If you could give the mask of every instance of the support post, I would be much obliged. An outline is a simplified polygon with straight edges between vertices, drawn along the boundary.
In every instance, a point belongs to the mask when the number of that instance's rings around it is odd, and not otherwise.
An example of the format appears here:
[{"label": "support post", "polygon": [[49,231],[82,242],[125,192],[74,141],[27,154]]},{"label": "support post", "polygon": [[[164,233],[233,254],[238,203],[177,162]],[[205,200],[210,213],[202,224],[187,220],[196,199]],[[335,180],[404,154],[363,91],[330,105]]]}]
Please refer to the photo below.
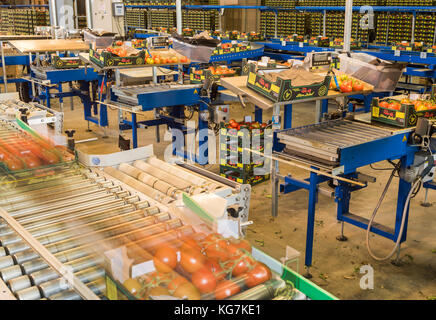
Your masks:
[{"label": "support post", "polygon": [[3,73],[4,89],[6,94],[8,92],[7,85],[7,76],[5,60],[4,49],[3,45],[3,41],[0,41],[1,51],[2,69]]},{"label": "support post", "polygon": [[352,25],[352,18],[353,0],[346,0],[345,14],[344,33],[344,45],[343,50],[346,52],[350,52],[351,37]]},{"label": "support post", "polygon": [[[312,264],[313,244],[314,234],[315,214],[317,198],[318,184],[318,175],[312,171],[310,174],[310,179],[308,207],[308,216],[307,227],[306,242],[305,265],[309,268]],[[306,277],[309,278],[313,277],[308,270]],[[313,167],[312,167],[314,169],[318,169]]]}]

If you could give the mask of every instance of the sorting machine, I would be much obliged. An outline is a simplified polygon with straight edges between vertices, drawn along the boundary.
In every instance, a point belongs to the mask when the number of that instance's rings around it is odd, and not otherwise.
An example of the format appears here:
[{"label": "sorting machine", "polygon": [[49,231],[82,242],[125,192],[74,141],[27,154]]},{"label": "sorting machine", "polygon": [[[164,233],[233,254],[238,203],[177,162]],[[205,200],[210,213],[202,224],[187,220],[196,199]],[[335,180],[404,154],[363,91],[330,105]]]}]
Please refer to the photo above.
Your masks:
[{"label": "sorting machine", "polygon": [[[312,264],[312,257],[315,219],[315,210],[318,194],[322,192],[334,198],[337,205],[337,219],[342,222],[342,233],[338,240],[346,241],[343,231],[344,223],[346,222],[367,230],[368,234],[372,232],[396,242],[395,249],[385,258],[376,257],[368,247],[370,255],[379,260],[385,260],[391,257],[396,251],[399,255],[400,244],[406,240],[410,200],[418,191],[419,185],[433,180],[435,169],[435,158],[434,154],[436,150],[435,123],[426,119],[420,119],[417,128],[399,129],[373,123],[363,116],[357,117],[335,119],[316,124],[291,129],[279,130],[274,133],[274,156],[303,163],[313,170],[308,179],[301,180],[288,175],[280,176],[278,169],[278,160],[274,161],[276,168],[273,172],[273,216],[278,214],[277,204],[279,192],[287,194],[301,189],[309,190],[305,265],[309,268]],[[350,201],[352,192],[362,189],[375,179],[358,172],[359,168],[386,160],[394,167],[389,181],[370,220],[351,212]],[[397,172],[399,176],[399,184],[395,222],[393,227],[383,225],[374,222],[375,216],[394,176]],[[349,181],[337,180],[335,176],[349,179]],[[328,187],[320,184],[328,180]],[[285,181],[279,187],[279,178]],[[334,176],[328,176],[323,173],[328,173]]]}]

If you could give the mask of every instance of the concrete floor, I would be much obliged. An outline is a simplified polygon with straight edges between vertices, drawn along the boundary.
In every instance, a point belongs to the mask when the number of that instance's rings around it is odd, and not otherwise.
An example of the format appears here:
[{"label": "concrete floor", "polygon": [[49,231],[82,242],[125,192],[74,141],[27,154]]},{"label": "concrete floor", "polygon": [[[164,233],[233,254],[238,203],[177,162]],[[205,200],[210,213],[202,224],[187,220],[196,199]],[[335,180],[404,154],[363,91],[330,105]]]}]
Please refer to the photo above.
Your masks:
[{"label": "concrete floor", "polygon": [[[336,206],[333,199],[320,195],[317,207],[313,261],[313,265],[310,270],[313,276],[312,281],[341,299],[436,299],[436,202],[436,192],[430,190],[429,197],[433,203],[433,207],[425,208],[419,205],[425,197],[422,191],[412,200],[408,234],[408,239],[402,246],[400,257],[403,264],[400,268],[388,262],[377,262],[370,257],[365,246],[365,231],[350,225],[345,225],[345,234],[348,238],[348,242],[338,242],[335,237],[340,234],[341,225],[336,221]],[[248,228],[247,238],[254,244],[265,243],[261,249],[278,260],[285,255],[286,246],[290,246],[301,252],[300,265],[300,273],[304,273],[304,257],[307,217],[308,192],[300,191],[286,195],[281,195],[279,199],[279,216],[273,220],[271,216],[271,187],[269,182],[253,187],[250,209],[250,219],[255,223]],[[117,147],[118,135],[116,124],[117,111],[110,110],[110,125],[108,131],[109,138],[102,139],[102,130],[93,124],[90,126],[93,132],[85,132],[87,126],[83,118],[83,108],[79,100],[74,100],[74,111],[69,110],[69,103],[65,103],[65,129],[77,129],[76,140],[98,137],[98,141],[79,144],[77,147],[91,154],[106,153],[119,151]],[[367,166],[360,171],[377,177],[377,182],[363,190],[353,193],[350,211],[366,217],[370,217],[391,171],[375,171]],[[398,183],[395,179],[375,221],[393,226],[395,216],[396,194]],[[315,106],[311,104],[296,104],[294,108],[294,126],[298,126],[313,123]],[[147,129],[139,129],[139,146],[153,144],[156,155],[162,158],[167,142],[156,144],[155,139],[155,128]],[[359,271],[360,267],[369,264],[374,268],[374,290],[362,290],[359,285],[362,276]],[[394,242],[378,237],[371,236],[372,249],[380,256],[386,255],[392,248]],[[253,108],[243,109],[236,105],[231,108],[231,117],[239,120],[253,112]],[[281,174],[291,173],[294,177],[306,178],[307,172],[284,165],[280,165]],[[206,166],[210,171],[218,172],[218,166]],[[271,112],[264,112],[264,119],[271,119]],[[387,167],[387,163],[379,163],[375,167]],[[161,137],[165,129],[161,127]],[[124,135],[130,136],[127,130]]]}]

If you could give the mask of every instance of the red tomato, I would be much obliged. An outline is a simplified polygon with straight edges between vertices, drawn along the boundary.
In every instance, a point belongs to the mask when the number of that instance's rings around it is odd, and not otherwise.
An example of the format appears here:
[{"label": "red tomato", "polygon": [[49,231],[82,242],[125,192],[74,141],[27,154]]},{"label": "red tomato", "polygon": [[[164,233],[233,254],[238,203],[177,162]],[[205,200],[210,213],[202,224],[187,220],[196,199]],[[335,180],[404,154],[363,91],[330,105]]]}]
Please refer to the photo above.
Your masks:
[{"label": "red tomato", "polygon": [[232,281],[228,280],[227,280],[218,284],[215,290],[215,298],[218,300],[222,300],[234,295],[240,292],[242,290],[241,289],[237,284]]},{"label": "red tomato", "polygon": [[227,268],[231,269],[232,275],[236,277],[241,275],[247,272],[250,268],[252,266],[255,264],[255,261],[249,256],[245,254],[243,254],[236,256],[232,257],[232,260],[228,261],[225,266],[227,270]]},{"label": "red tomato", "polygon": [[245,282],[247,287],[251,288],[267,281],[271,279],[272,276],[271,271],[267,266],[262,263],[258,262],[257,262],[253,269],[246,274],[246,280]]},{"label": "red tomato", "polygon": [[196,240],[191,237],[187,236],[182,239],[183,242],[181,247],[180,250],[182,251],[190,249],[195,250],[201,252],[202,250],[202,248]]},{"label": "red tomato", "polygon": [[18,159],[11,157],[5,157],[3,160],[3,161],[10,171],[15,171],[24,169],[22,161],[21,161]]},{"label": "red tomato", "polygon": [[205,268],[206,268],[211,271],[217,280],[218,281],[224,280],[224,279],[226,275],[224,271],[220,265],[218,261],[219,260],[209,258],[205,263]]},{"label": "red tomato", "polygon": [[364,87],[362,83],[360,82],[355,82],[352,87],[352,90],[355,91],[363,91]]},{"label": "red tomato", "polygon": [[245,239],[241,239],[239,240],[235,240],[230,242],[236,247],[236,248],[244,250],[251,254],[252,250],[251,244],[246,240]]},{"label": "red tomato", "polygon": [[176,290],[180,285],[190,282],[187,279],[181,276],[176,276],[168,285],[168,289],[173,291]]},{"label": "red tomato", "polygon": [[229,256],[228,255],[227,251],[220,246],[219,247],[218,243],[213,243],[215,244],[211,244],[207,245],[207,243],[204,251],[208,258],[212,258],[216,259],[220,261],[224,261],[228,259]]},{"label": "red tomato", "polygon": [[385,108],[389,108],[389,103],[386,101],[381,101],[379,104],[380,107]]},{"label": "red tomato", "polygon": [[183,250],[182,252],[181,250],[180,264],[184,270],[190,273],[193,273],[202,268],[206,259],[204,255],[197,251],[193,250]]},{"label": "red tomato", "polygon": [[177,263],[177,253],[175,249],[169,246],[165,245],[160,247],[156,250],[156,251],[154,255],[153,260],[155,267],[159,272],[166,273],[170,272],[176,267]]},{"label": "red tomato", "polygon": [[33,169],[41,166],[42,165],[41,161],[37,157],[30,154],[23,156],[22,159],[24,162],[27,169]]},{"label": "red tomato", "polygon": [[401,106],[402,105],[396,102],[392,102],[390,103],[389,104],[389,108],[395,110],[400,110]]},{"label": "red tomato", "polygon": [[203,267],[195,272],[192,276],[191,280],[195,287],[202,293],[210,293],[215,290],[215,289],[217,285],[217,281],[214,275],[211,271],[206,268]]},{"label": "red tomato", "polygon": [[340,91],[343,93],[347,93],[352,92],[352,88],[351,84],[347,83],[342,83],[340,86]]}]

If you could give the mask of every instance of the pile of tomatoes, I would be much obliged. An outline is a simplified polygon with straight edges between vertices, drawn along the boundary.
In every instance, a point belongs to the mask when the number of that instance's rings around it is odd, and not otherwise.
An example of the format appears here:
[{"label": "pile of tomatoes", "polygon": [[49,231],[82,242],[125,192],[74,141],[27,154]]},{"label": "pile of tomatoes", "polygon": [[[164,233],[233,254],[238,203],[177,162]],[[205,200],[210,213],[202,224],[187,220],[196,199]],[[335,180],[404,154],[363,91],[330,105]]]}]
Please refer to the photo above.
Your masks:
[{"label": "pile of tomatoes", "polygon": [[29,137],[14,135],[9,137],[4,137],[0,139],[0,161],[11,171],[17,171],[27,169],[34,169],[46,165],[51,165],[56,164],[62,161],[62,156],[57,149],[45,141],[38,139],[33,139]]},{"label": "pile of tomatoes", "polygon": [[251,288],[270,280],[272,276],[271,270],[264,264],[255,260],[251,255],[252,247],[246,240],[226,239],[217,233],[213,233],[207,236],[200,233],[184,237],[181,246],[177,248],[170,244],[162,244],[154,251],[153,260],[156,271],[134,279],[129,279],[123,284],[126,289],[140,299],[147,299],[151,296],[171,296],[182,299],[186,298],[190,300],[211,299],[223,300],[230,297],[247,288]]},{"label": "pile of tomatoes", "polygon": [[150,56],[147,52],[146,57],[146,64],[155,64],[159,65],[164,64],[175,64],[180,63],[185,64],[189,62],[188,58],[184,56],[180,57],[180,58],[174,55],[174,56],[154,54]]},{"label": "pile of tomatoes", "polygon": [[112,53],[114,55],[121,57],[127,57],[127,50],[126,48],[121,46],[119,47],[113,47],[111,46],[106,48],[106,51]]},{"label": "pile of tomatoes", "polygon": [[[345,75],[341,75],[337,78],[339,87],[339,91],[342,93],[346,93],[362,91],[364,90],[364,86],[362,82],[358,80],[352,78],[347,75],[343,74]],[[338,89],[334,80],[333,78],[330,84],[330,89],[333,89],[338,90]]]},{"label": "pile of tomatoes", "polygon": [[238,122],[233,119],[231,119],[227,125],[226,123],[226,128],[229,129],[235,129],[239,131],[240,130],[245,128],[246,129],[252,130],[255,129],[265,129],[268,125],[269,124],[265,123],[260,124],[260,123],[256,121],[250,122],[243,122],[245,121]]},{"label": "pile of tomatoes", "polygon": [[395,100],[385,101],[380,101],[379,104],[380,107],[395,110],[401,110],[401,106],[404,104],[413,104],[415,109],[415,111],[425,111],[432,110],[436,109],[436,104],[434,101],[426,100],[413,100],[413,101],[407,98],[404,98],[400,101]]},{"label": "pile of tomatoes", "polygon": [[[235,75],[236,71],[225,66],[220,66],[214,67],[212,66],[207,69],[208,70],[213,74],[211,75],[227,75],[225,76]],[[201,69],[200,71],[195,71],[195,73],[200,74],[202,73]]]}]

